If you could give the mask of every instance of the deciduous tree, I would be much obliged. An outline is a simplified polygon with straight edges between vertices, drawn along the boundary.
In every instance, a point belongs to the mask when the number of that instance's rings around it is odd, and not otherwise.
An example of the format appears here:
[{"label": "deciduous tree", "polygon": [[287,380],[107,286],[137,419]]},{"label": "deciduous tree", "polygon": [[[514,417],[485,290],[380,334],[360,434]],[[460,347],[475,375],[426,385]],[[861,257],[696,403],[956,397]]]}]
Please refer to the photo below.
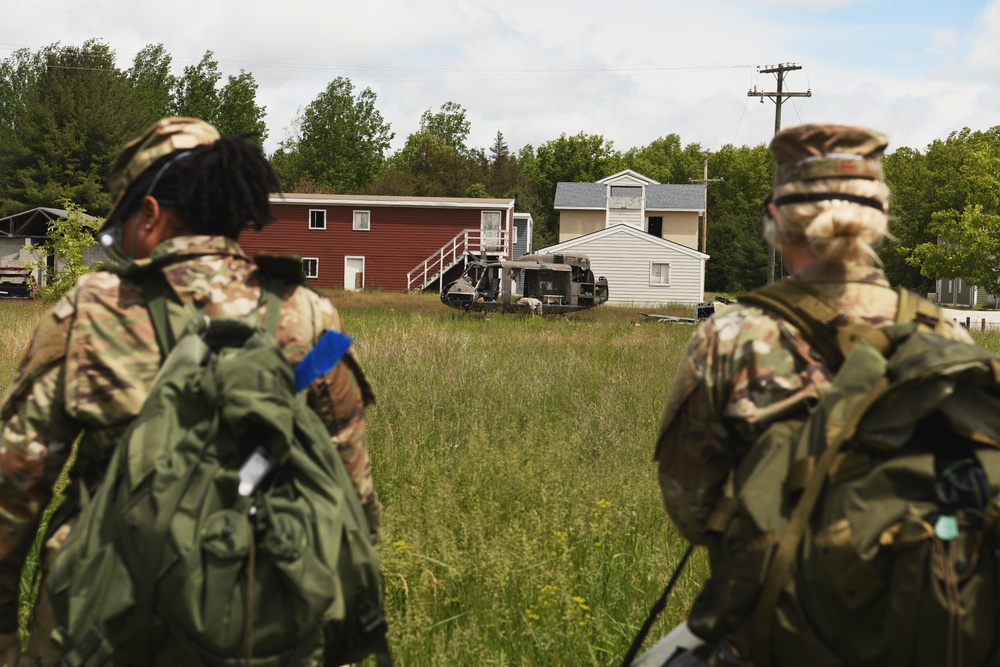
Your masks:
[{"label": "deciduous tree", "polygon": [[252,142],[261,146],[268,133],[264,119],[265,108],[257,104],[256,97],[258,86],[251,74],[241,69],[238,76],[229,76],[226,84],[220,92],[217,126],[220,133],[224,135],[249,133],[253,135]]},{"label": "deciduous tree", "polygon": [[428,133],[438,142],[453,149],[461,154],[468,150],[465,143],[471,129],[471,124],[468,120],[466,110],[458,103],[449,101],[441,105],[440,110],[435,113],[428,109],[420,116],[420,130]]},{"label": "deciduous tree", "polygon": [[217,125],[219,118],[220,101],[217,85],[222,76],[218,69],[218,64],[212,51],[206,51],[198,64],[185,67],[182,74],[178,79],[174,95],[173,107],[175,115],[195,117]]},{"label": "deciduous tree", "polygon": [[162,43],[147,45],[135,55],[132,66],[125,73],[127,80],[135,92],[135,103],[143,108],[144,115],[143,125],[150,126],[160,118],[173,114],[174,94],[178,79],[171,73],[172,59]]},{"label": "deciduous tree", "polygon": [[558,219],[553,207],[556,187],[559,182],[593,182],[622,170],[624,164],[621,154],[615,150],[612,142],[599,135],[589,135],[582,132],[571,136],[562,133],[559,138],[540,145],[536,151],[527,146],[520,153],[521,166],[536,187],[544,210],[535,220],[535,240],[538,247],[558,242]]},{"label": "deciduous tree", "polygon": [[346,77],[338,77],[305,108],[296,121],[294,134],[282,142],[280,151],[271,160],[285,188],[290,189],[304,177],[317,186],[332,188],[339,192],[357,191],[374,182],[385,167],[386,160],[385,153],[393,136],[389,125],[375,106],[376,94],[368,87],[355,95],[353,84]]},{"label": "deciduous tree", "polygon": [[[984,131],[973,131],[968,128],[952,133],[946,139],[933,141],[923,153],[904,147],[885,157],[884,162],[887,182],[891,191],[890,206],[892,239],[882,251],[887,273],[892,282],[924,292],[932,290],[935,278],[962,277],[970,283],[986,288],[993,284],[980,273],[983,267],[967,265],[968,275],[955,274],[963,261],[972,262],[978,249],[962,247],[972,240],[988,246],[986,235],[993,216],[1000,214],[1000,126]],[[939,237],[945,242],[939,249],[932,250]],[[1000,270],[1000,264],[993,260],[986,264]]]}]

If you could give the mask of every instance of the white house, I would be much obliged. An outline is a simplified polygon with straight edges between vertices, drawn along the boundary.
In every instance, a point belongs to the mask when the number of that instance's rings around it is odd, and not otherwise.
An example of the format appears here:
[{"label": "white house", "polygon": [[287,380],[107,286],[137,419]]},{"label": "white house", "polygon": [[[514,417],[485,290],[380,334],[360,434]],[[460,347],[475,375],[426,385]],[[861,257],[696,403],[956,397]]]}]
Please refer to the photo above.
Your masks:
[{"label": "white house", "polygon": [[704,213],[705,186],[692,184],[661,184],[631,170],[625,170],[594,183],[561,182],[557,184],[553,208],[559,211],[559,243],[619,224],[627,225],[656,237],[672,241],[694,249],[698,248],[699,219]]},{"label": "white house", "polygon": [[536,252],[559,254],[571,251],[589,256],[594,275],[607,277],[609,287],[609,304],[647,306],[671,303],[696,304],[704,300],[704,286],[705,264],[709,256],[685,245],[651,235],[627,224],[619,224],[542,249]]},{"label": "white house", "polygon": [[675,303],[695,304],[704,300],[704,279],[705,263],[709,256],[698,251],[700,220],[704,214],[705,186],[688,184],[661,184],[634,171],[625,170],[593,183],[557,183],[554,206],[560,213],[559,244],[537,252],[559,253],[569,249],[590,256],[594,273],[607,277],[609,285],[609,303],[644,305]]}]

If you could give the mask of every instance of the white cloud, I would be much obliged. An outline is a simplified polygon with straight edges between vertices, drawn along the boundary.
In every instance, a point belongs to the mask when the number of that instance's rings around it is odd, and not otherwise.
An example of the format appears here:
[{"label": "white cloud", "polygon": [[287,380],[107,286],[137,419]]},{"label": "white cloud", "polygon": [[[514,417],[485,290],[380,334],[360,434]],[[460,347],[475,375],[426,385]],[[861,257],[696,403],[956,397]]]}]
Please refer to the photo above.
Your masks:
[{"label": "white cloud", "polygon": [[930,35],[930,50],[933,52],[949,52],[959,46],[961,42],[959,34],[956,28],[946,27],[932,31]]},{"label": "white cloud", "polygon": [[976,72],[983,75],[994,77],[1000,73],[1000,0],[991,0],[977,16],[976,29],[972,37],[972,45],[964,62]]},{"label": "white cloud", "polygon": [[821,12],[836,8],[857,4],[858,0],[756,0],[757,3],[765,6],[778,7]]},{"label": "white cloud", "polygon": [[[788,100],[783,107],[783,125],[813,121],[858,122],[891,132],[894,145],[921,146],[964,125],[981,129],[997,122],[983,102],[997,97],[1000,86],[1000,0],[993,0],[979,13],[971,46],[966,35],[936,24],[920,24],[917,11],[910,18],[914,30],[890,29],[873,22],[870,0],[702,0],[698,3],[643,0],[610,6],[597,0],[366,0],[216,1],[173,0],[169,22],[158,5],[124,0],[8,0],[0,30],[0,57],[9,54],[10,45],[78,44],[89,37],[103,37],[118,53],[123,67],[144,44],[163,42],[179,70],[212,49],[225,75],[250,70],[259,84],[258,100],[267,107],[268,150],[274,150],[295,117],[335,76],[348,76],[358,88],[371,87],[378,95],[377,105],[396,132],[395,147],[417,128],[421,112],[450,100],[464,105],[472,123],[471,145],[486,147],[500,130],[513,150],[581,131],[605,136],[621,149],[640,146],[671,132],[711,150],[728,143],[768,142],[773,131],[774,103],[746,98],[750,86],[773,90],[774,77],[757,74],[755,66],[794,61],[805,67],[786,78],[786,90],[813,90],[813,98]],[[833,9],[870,31],[845,47],[844,36],[816,19],[816,13]],[[891,42],[878,44],[887,57],[862,59],[856,46],[876,34]],[[961,2],[955,9],[957,26],[968,11]],[[925,58],[932,55],[936,68],[929,77]]]}]

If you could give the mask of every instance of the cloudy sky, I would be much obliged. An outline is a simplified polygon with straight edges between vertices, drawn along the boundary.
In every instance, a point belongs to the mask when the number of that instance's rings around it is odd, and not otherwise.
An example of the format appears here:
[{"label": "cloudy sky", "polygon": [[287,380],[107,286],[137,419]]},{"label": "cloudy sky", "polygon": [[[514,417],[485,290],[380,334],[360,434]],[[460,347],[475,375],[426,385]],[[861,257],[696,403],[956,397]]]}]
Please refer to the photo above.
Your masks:
[{"label": "cloudy sky", "polygon": [[661,0],[654,2],[571,0],[239,0],[172,0],[167,4],[128,0],[5,0],[0,30],[0,59],[22,46],[34,49],[56,42],[73,46],[100,37],[116,51],[120,68],[128,67],[137,51],[149,43],[163,43],[178,69],[198,62],[207,49],[213,51],[225,75],[250,70],[259,84],[258,99],[267,109],[269,152],[286,136],[295,117],[336,76],[347,76],[359,88],[370,87],[378,95],[377,106],[395,131],[394,149],[416,128],[422,111],[452,100],[466,107],[472,126],[469,145],[488,147],[499,130],[513,150],[577,132],[603,135],[622,151],[671,133],[705,148],[766,142],[773,132],[775,105],[769,98],[748,98],[748,90],[775,91],[775,76],[757,71],[782,62],[803,66],[785,77],[785,90],[813,92],[810,98],[789,98],[782,107],[782,126],[825,120],[866,125],[888,132],[892,149],[905,145],[918,148],[965,126],[980,130],[1000,124],[1000,0]]}]

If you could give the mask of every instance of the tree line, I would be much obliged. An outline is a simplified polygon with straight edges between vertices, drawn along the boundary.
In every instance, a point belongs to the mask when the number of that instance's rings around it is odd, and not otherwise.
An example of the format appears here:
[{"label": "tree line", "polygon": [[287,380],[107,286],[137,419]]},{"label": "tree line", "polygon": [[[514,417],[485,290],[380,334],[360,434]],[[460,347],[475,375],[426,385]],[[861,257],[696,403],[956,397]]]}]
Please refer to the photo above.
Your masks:
[{"label": "tree line", "polygon": [[[468,146],[471,127],[466,108],[451,100],[421,113],[418,127],[395,152],[389,150],[395,134],[377,107],[377,95],[369,88],[358,90],[348,78],[339,76],[302,109],[270,159],[285,192],[515,198],[518,210],[531,213],[535,221],[535,248],[558,242],[558,212],[552,207],[558,182],[593,182],[628,168],[662,183],[687,183],[701,178],[706,155],[710,177],[725,179],[709,187],[707,290],[734,293],[765,283],[768,252],[761,232],[762,204],[771,186],[773,164],[766,146],[724,146],[711,152],[670,132],[643,146],[621,151],[600,134],[564,134],[538,145],[512,150],[499,129],[490,147]],[[68,199],[92,215],[103,215],[112,204],[103,184],[109,164],[122,145],[164,115],[199,116],[216,125],[223,134],[251,133],[261,144],[268,134],[253,75],[242,70],[224,81],[212,52],[174,76],[171,57],[162,44],[145,46],[125,69],[119,67],[113,50],[101,40],[89,40],[79,47],[54,44],[38,50],[20,49],[0,64],[0,216]],[[884,157],[886,176],[893,193],[890,209],[893,238],[881,252],[891,281],[922,291],[931,290],[933,277],[964,277],[968,282],[1000,292],[1000,267],[991,259],[1000,255],[1000,129],[981,132],[964,129],[932,143],[923,151],[902,147]]]}]

